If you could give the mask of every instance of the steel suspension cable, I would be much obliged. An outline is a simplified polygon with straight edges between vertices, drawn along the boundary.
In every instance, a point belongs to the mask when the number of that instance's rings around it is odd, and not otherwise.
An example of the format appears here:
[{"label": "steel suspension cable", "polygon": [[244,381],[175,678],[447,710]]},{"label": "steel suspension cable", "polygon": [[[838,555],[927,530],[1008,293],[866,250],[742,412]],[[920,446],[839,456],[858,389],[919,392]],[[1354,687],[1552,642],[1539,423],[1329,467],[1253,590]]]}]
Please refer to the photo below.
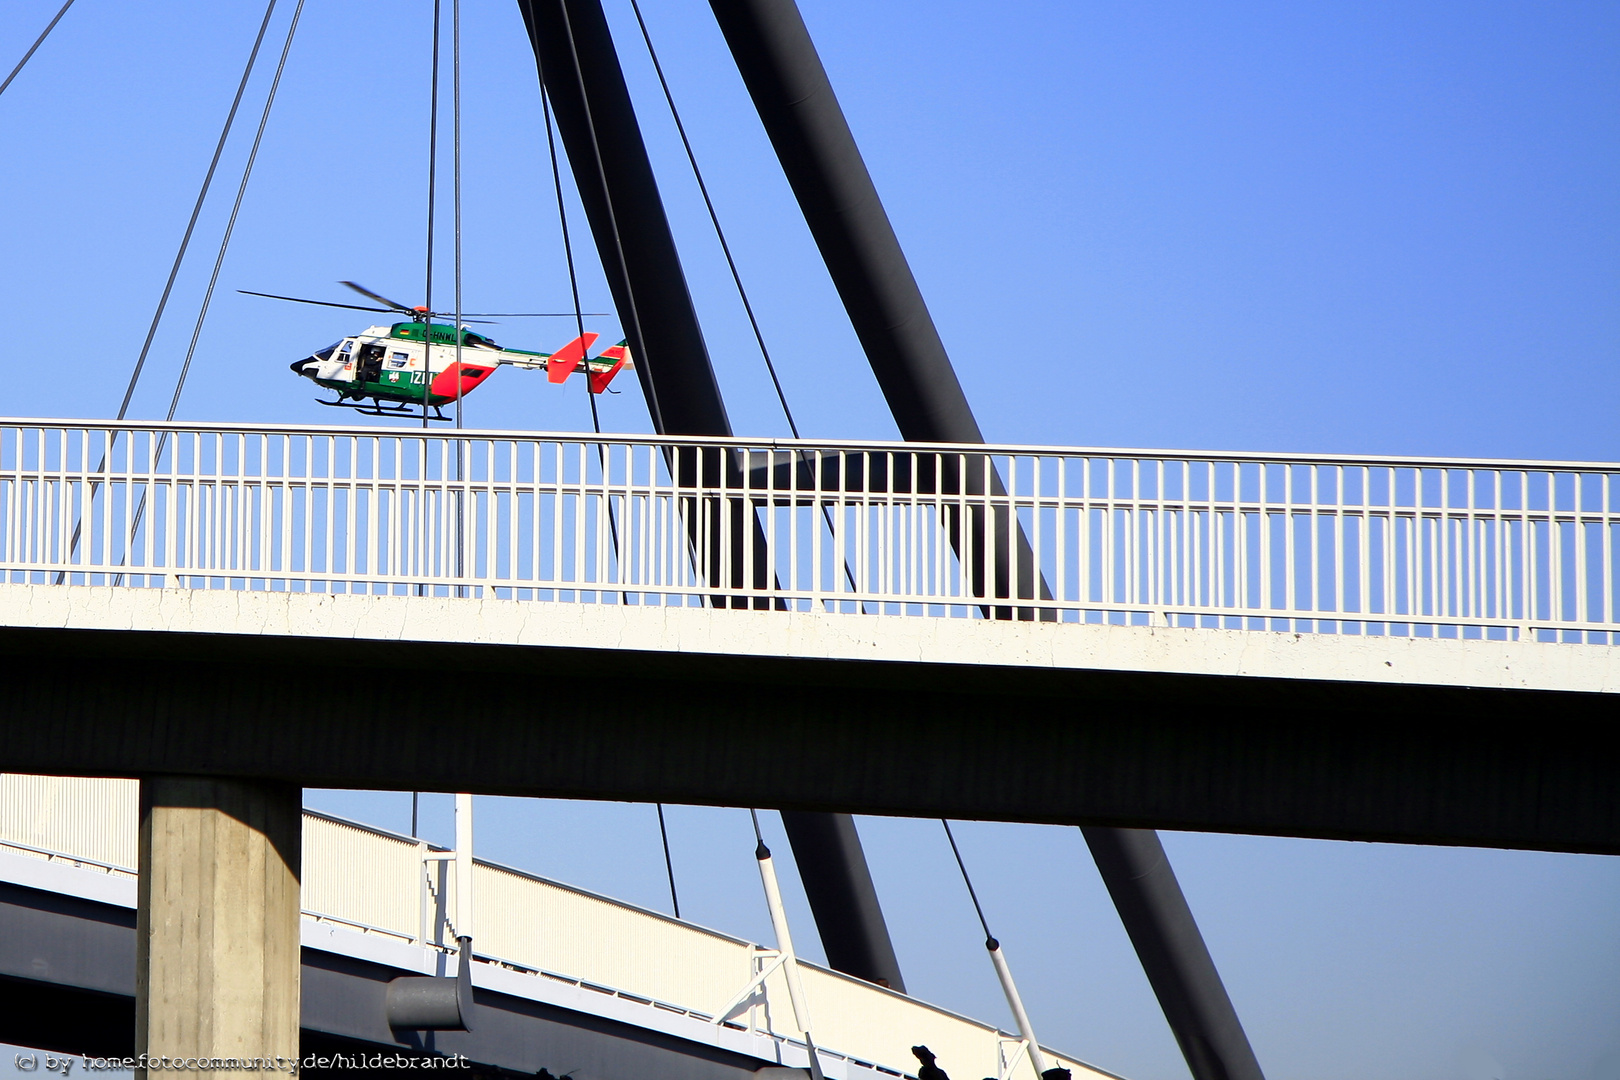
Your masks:
[{"label": "steel suspension cable", "polygon": [[1015,983],[1000,943],[991,932],[962,857],[947,819],[941,821],[976,913],[985,934],[985,945],[1010,1010],[1023,1041],[1032,1068],[1039,1080],[1056,1080],[1070,1077],[1070,1071],[1061,1067],[1048,1070],[1046,1059]]},{"label": "steel suspension cable", "polygon": [[244,170],[220,244],[185,357],[165,419],[173,421],[182,393],[233,233],[285,68],[298,26],[305,0],[298,0],[295,8]]},{"label": "steel suspension cable", "polygon": [[[548,92],[545,86],[543,62],[536,51],[536,60],[540,78],[543,115],[547,138],[548,154],[558,212],[578,339],[584,338],[583,316],[575,263],[572,250],[558,157],[556,150]],[[587,361],[585,365],[586,387],[594,434],[601,436],[601,428],[596,395],[590,392],[590,369]],[[620,551],[616,521],[609,503],[609,523],[614,552]],[[605,449],[599,440],[596,445],[605,485],[609,472]],[[655,427],[660,428],[655,392],[650,403],[655,419]],[[626,288],[629,289],[628,272],[626,267],[625,272]],[[673,896],[673,873],[671,868],[671,883]],[[666,839],[666,863],[669,858]],[[617,231],[615,223],[614,234],[617,243]],[[636,339],[640,339],[638,323]],[[663,813],[660,804],[660,821]],[[582,349],[582,361],[586,358]]]},{"label": "steel suspension cable", "polygon": [[[601,181],[603,197],[619,267],[624,283],[627,303],[636,341],[641,347],[642,355],[636,358],[638,363],[646,364],[648,360],[632,284],[607,178],[606,171],[581,64],[566,0],[557,0],[568,42],[597,173]],[[662,434],[664,427],[655,389],[651,394],[649,403],[656,429]],[[651,387],[654,381],[649,378],[644,385]]]},{"label": "steel suspension cable", "polygon": [[791,432],[795,438],[800,437],[795,421],[727,241],[683,123],[680,116],[637,0],[629,0],[646,47],[719,243],[771,379]]},{"label": "steel suspension cable", "polygon": [[[638,26],[715,233],[792,436],[797,439],[801,436],[741,277],[696,158],[695,154],[637,0],[630,1]],[[829,508],[824,505],[820,508],[830,534],[837,537]],[[857,591],[851,567],[845,559],[844,570],[852,591]],[[810,457],[802,450],[799,454],[800,462],[810,469]]]},{"label": "steel suspension cable", "polygon": [[158,328],[230,133],[272,16],[278,0],[269,0],[245,68],[175,258],[116,417],[119,421],[125,418]]},{"label": "steel suspension cable", "polygon": [[[460,0],[452,0],[453,116],[453,206],[454,336],[453,376],[456,430],[463,430],[463,401],[462,352],[463,348],[462,245],[461,118],[461,67]],[[459,579],[465,571],[465,491],[458,488],[456,495],[456,575]],[[465,476],[465,443],[458,437],[455,444],[456,481],[459,485]],[[431,372],[424,362],[424,413],[431,390]],[[466,596],[466,587],[458,585],[455,592],[458,597]]]},{"label": "steel suspension cable", "polygon": [[764,849],[768,850],[764,842],[756,808],[751,807],[749,811],[751,819],[753,830],[756,837],[756,851]]},{"label": "steel suspension cable", "polygon": [[[548,91],[544,89],[542,72],[542,106],[547,138],[549,160],[557,206],[576,324],[576,333],[581,339],[584,335],[583,318],[576,268],[572,253],[571,242],[553,130]],[[594,432],[599,435],[601,431],[595,396],[588,393]]]},{"label": "steel suspension cable", "polygon": [[[116,416],[120,422],[125,418],[187,250],[253,70],[278,0],[269,0],[233,100],[174,260]],[[118,432],[110,433],[95,474],[105,473]],[[81,517],[75,524],[69,544],[70,555],[77,550],[81,537],[83,521]],[[92,481],[89,496],[92,500],[99,489],[100,481]],[[67,571],[61,571],[57,577],[56,584],[65,582]],[[66,11],[65,5],[58,17]]]},{"label": "steel suspension cable", "polygon": [[949,824],[948,820],[942,818],[941,821],[976,913],[984,931],[987,944],[996,941],[988,926],[986,918]]},{"label": "steel suspension cable", "polygon": [[[305,1],[298,0],[261,117],[211,273],[165,419],[172,421],[176,413],[228,248],[279,86]],[[147,501],[147,493],[143,491],[132,517],[131,536],[139,528]],[[169,431],[161,432],[152,456],[154,462],[160,459],[169,438]],[[121,584],[123,575],[119,574],[114,581],[115,586]]]},{"label": "steel suspension cable", "polygon": [[674,915],[678,920],[680,916],[679,902],[677,894],[663,804],[656,802],[657,813],[672,901]]},{"label": "steel suspension cable", "polygon": [[[460,0],[452,0],[453,112],[453,195],[455,342],[455,425],[458,430],[463,429],[462,406],[462,371],[461,367],[463,342],[462,257],[461,109],[461,65]],[[458,482],[461,478],[461,445],[458,439],[457,450]],[[431,383],[425,383],[424,402]]]},{"label": "steel suspension cable", "polygon": [[[423,325],[423,381],[422,426],[425,432],[429,426],[429,375],[432,341],[432,313],[433,256],[436,194],[436,148],[441,10],[440,0],[434,0],[433,11],[432,52],[430,67],[430,107],[428,149],[428,185],[424,306],[427,312]],[[422,515],[423,550],[425,556],[428,519],[425,502],[428,470],[428,440],[422,439],[421,480],[423,487],[420,506]],[[417,596],[428,595],[426,584],[417,584]],[[413,791],[413,825],[419,792]]]},{"label": "steel suspension cable", "polygon": [[75,0],[67,0],[23,56],[0,85],[0,94],[3,94],[29,60],[39,48],[72,5]]},{"label": "steel suspension cable", "polygon": [[[424,323],[424,345],[422,423],[424,431],[429,427],[428,398],[428,372],[430,365],[433,300],[434,244],[436,193],[436,149],[440,48],[441,0],[434,0],[433,11],[432,53],[430,67],[430,107],[428,147],[428,185],[424,305],[427,312]],[[426,464],[426,446],[424,442],[424,467]]]}]

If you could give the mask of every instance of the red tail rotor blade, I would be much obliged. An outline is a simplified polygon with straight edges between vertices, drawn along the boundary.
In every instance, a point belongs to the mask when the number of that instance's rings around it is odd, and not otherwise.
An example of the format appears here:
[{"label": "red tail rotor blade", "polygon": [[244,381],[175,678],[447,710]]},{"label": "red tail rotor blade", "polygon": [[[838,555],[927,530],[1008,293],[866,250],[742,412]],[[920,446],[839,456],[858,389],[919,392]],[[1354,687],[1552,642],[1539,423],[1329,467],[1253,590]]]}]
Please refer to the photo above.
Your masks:
[{"label": "red tail rotor blade", "polygon": [[612,368],[605,372],[588,372],[589,388],[591,393],[598,394],[605,392],[612,381],[624,366],[624,360],[621,356]]}]

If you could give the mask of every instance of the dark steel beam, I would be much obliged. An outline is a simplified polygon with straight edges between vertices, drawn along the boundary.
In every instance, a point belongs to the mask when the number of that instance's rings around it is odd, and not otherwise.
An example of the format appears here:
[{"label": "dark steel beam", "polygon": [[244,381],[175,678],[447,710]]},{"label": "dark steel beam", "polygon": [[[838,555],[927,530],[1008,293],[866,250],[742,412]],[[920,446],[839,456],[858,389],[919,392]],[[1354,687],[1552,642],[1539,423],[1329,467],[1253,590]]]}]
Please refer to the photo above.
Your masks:
[{"label": "dark steel beam", "polygon": [[732,433],[660,195],[600,0],[518,0],[544,85],[615,304],[634,353],[637,374],[659,433],[712,435]]},{"label": "dark steel beam", "polygon": [[916,441],[983,442],[982,435],[796,6],[789,0],[711,0],[711,5],[903,437]]},{"label": "dark steel beam", "polygon": [[1156,833],[1148,830],[1081,827],[1083,833],[1195,1080],[1263,1080],[1261,1070]]},{"label": "dark steel beam", "polygon": [[[732,432],[600,0],[518,0],[540,72],[614,299],[637,359],[637,372],[658,433],[730,436]],[[848,815],[829,814],[789,835],[830,965],[857,977],[901,986],[898,966],[859,842],[801,845],[806,836],[855,838],[855,824]],[[686,508],[687,527],[695,545],[701,533],[714,539],[704,554],[711,583],[743,587],[746,566],[751,563],[753,587],[768,586],[771,565],[763,534],[747,500],[709,500]],[[699,479],[713,486],[724,469],[733,491],[741,486],[741,466],[735,455],[684,450],[671,454],[670,469],[687,484]],[[716,606],[748,606],[749,601],[717,594]],[[727,544],[731,573],[721,574]]]},{"label": "dark steel beam", "polygon": [[905,994],[906,989],[853,818],[848,814],[783,810],[781,814],[830,966],[836,969]]},{"label": "dark steel beam", "polygon": [[[902,436],[909,441],[983,443],[983,436],[801,17],[793,0],[711,0],[711,5]],[[983,566],[984,543],[974,544],[970,573],[977,591],[988,597],[1032,599],[1050,596],[1037,574],[1027,539],[1003,513],[988,522],[975,519],[954,523],[956,536],[963,527],[982,538],[991,529],[996,557],[993,567]],[[944,476],[945,483],[972,493],[1002,490],[999,476],[969,460],[964,477]],[[1032,609],[994,608],[994,617],[1039,618]]]},{"label": "dark steel beam", "polygon": [[[983,443],[983,437],[794,0],[711,0],[711,5],[904,439],[923,442]],[[1147,881],[1123,874],[1115,863],[1097,860],[1123,919],[1129,909],[1133,940],[1146,967],[1151,956],[1175,955],[1174,970],[1214,970],[1163,852],[1149,893]],[[1218,978],[1169,983],[1154,981],[1163,1009],[1183,1048],[1210,1046],[1216,1072],[1208,1072],[1188,1054],[1196,1076],[1259,1077],[1252,1056],[1225,1062],[1218,1052],[1232,1044],[1204,1026],[1210,1016],[1237,1018]],[[1050,597],[1021,530],[1006,516],[952,523],[959,554],[961,529],[980,536],[993,529],[998,557],[994,572],[994,596],[1010,596],[1014,584],[1005,557],[1016,555],[1016,598]],[[999,490],[999,476],[970,462],[968,484],[978,475]],[[1033,609],[994,608],[994,617],[1033,617]],[[971,567],[976,587],[986,586],[983,566]],[[1184,912],[1191,936],[1169,914]]]}]

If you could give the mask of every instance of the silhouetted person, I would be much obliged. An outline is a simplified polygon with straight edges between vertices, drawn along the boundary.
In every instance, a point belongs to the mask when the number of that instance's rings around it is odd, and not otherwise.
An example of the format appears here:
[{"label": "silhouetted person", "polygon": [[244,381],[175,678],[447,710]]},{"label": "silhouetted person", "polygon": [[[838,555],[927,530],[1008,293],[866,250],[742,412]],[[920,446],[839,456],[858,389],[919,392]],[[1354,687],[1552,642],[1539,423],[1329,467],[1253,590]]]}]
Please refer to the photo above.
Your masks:
[{"label": "silhouetted person", "polygon": [[911,1047],[912,1052],[921,1064],[918,1074],[918,1080],[949,1080],[949,1075],[935,1064],[936,1055],[924,1045]]}]

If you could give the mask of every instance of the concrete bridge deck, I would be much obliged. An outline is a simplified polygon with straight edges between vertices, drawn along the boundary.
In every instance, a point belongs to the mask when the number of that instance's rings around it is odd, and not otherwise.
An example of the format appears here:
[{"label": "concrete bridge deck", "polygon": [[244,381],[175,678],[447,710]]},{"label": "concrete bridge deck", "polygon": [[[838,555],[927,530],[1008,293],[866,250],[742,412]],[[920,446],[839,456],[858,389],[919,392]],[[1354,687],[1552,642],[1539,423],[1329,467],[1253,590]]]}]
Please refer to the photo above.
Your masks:
[{"label": "concrete bridge deck", "polygon": [[191,773],[295,779],[307,784],[830,809],[870,813],[1142,826],[1620,853],[1620,757],[1613,748],[1620,660],[1609,645],[1362,636],[455,598],[42,585],[0,585],[0,644],[11,672],[0,716],[9,770],[108,775]]}]

